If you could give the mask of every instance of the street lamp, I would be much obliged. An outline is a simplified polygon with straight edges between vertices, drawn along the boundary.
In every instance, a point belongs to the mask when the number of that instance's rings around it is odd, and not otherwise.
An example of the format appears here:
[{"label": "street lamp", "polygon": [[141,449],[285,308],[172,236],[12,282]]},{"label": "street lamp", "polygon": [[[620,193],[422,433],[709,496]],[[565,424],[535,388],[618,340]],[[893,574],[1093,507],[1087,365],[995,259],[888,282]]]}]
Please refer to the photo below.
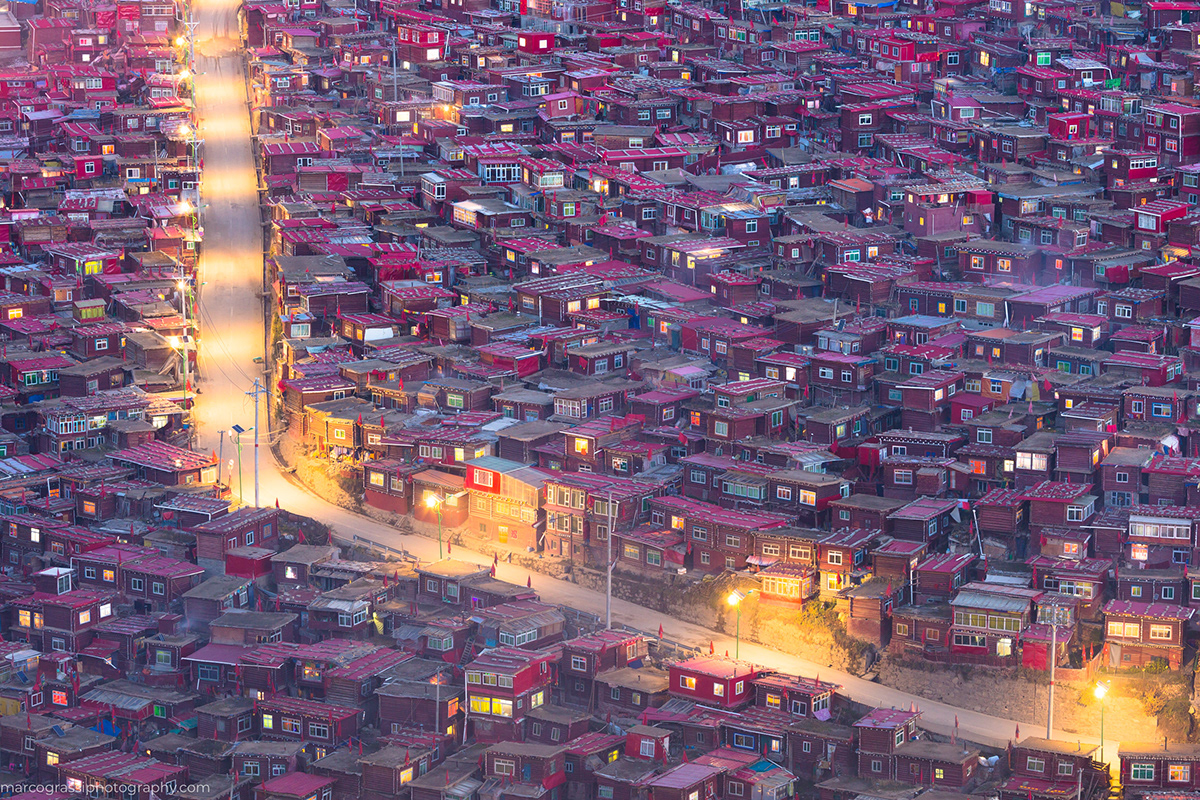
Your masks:
[{"label": "street lamp", "polygon": [[1093,690],[1094,695],[1100,704],[1100,760],[1104,762],[1106,770],[1108,769],[1108,763],[1105,759],[1104,752],[1104,716],[1105,708],[1104,699],[1109,688],[1108,684],[1097,682]]},{"label": "street lamp", "polygon": [[730,593],[727,599],[728,604],[736,609],[735,639],[735,659],[739,658],[740,648],[740,609],[741,603],[753,590],[745,592],[735,590]]},{"label": "street lamp", "polygon": [[436,494],[431,493],[425,497],[425,503],[428,508],[436,510],[438,522],[438,534],[439,560],[444,559],[443,550],[443,536],[442,505],[445,499]]},{"label": "street lamp", "polygon": [[255,431],[257,436],[257,427],[253,426],[248,429],[238,425],[234,425],[230,428],[236,436],[235,441],[237,452],[238,490],[239,500],[244,503],[242,460],[242,450],[241,435],[250,431]]},{"label": "street lamp", "polygon": [[[177,282],[177,287],[180,293],[180,305],[183,322],[183,331],[181,351],[183,358],[184,396],[184,406],[186,412],[189,406],[190,378],[189,374],[190,366],[190,355],[188,345],[189,332],[188,313],[188,283],[182,279]],[[189,443],[191,441],[189,432]]]}]

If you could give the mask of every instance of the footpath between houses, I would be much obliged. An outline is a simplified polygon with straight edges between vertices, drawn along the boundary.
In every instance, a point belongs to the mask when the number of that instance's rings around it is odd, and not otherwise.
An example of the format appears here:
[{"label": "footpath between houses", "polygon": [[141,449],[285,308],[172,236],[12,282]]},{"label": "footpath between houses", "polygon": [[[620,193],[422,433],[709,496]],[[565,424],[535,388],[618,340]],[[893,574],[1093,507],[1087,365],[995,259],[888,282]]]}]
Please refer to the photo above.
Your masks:
[{"label": "footpath between houses", "polygon": [[[947,665],[895,657],[848,635],[843,621],[831,606],[813,601],[800,612],[760,604],[755,594],[742,603],[740,637],[802,659],[860,676],[870,669],[881,683],[929,700],[1019,721],[1026,736],[1044,729],[1049,691],[1048,677],[1044,672]],[[1189,667],[1178,673],[1149,674],[1102,673],[1101,678],[1112,683],[1104,711],[1109,723],[1120,719],[1119,738],[1126,741],[1194,740],[1198,734],[1191,703],[1194,671]],[[642,577],[613,572],[613,596],[727,636],[733,636],[735,617],[725,600],[731,590],[757,587],[754,577],[730,575],[701,578],[668,575],[664,581],[648,582]],[[294,477],[309,490],[342,507],[408,533],[436,538],[436,526],[368,507],[362,501],[359,470],[312,457],[285,436],[271,450],[281,465],[293,469]],[[523,568],[603,593],[605,574],[555,558],[514,551],[475,537],[463,528],[445,529],[444,538],[452,545],[514,563]],[[1100,709],[1092,691],[1094,682],[1059,678],[1055,698],[1055,728],[1093,736],[1099,732]]]}]

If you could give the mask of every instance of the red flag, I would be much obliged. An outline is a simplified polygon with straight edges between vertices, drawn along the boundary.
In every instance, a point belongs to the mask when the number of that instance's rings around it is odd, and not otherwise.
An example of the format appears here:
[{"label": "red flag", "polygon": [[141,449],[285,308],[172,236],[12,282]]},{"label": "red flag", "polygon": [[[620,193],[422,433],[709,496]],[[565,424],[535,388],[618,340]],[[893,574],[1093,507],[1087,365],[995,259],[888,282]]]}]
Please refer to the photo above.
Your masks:
[{"label": "red flag", "polygon": [[280,507],[279,499],[277,497],[275,501],[275,502],[275,506],[278,510]]},{"label": "red flag", "polygon": [[527,576],[527,588],[532,588],[531,577],[532,576]]},{"label": "red flag", "polygon": [[712,640],[710,640],[710,655],[714,655],[715,653],[715,649],[714,644]]},{"label": "red flag", "polygon": [[688,440],[685,434],[681,432],[679,436],[679,440],[681,444],[686,445],[688,444]]},{"label": "red flag", "polygon": [[357,422],[356,420],[357,425],[361,426],[363,423],[363,417],[361,413],[360,413],[357,418]]},{"label": "red flag", "polygon": [[658,631],[658,638],[662,639],[664,635],[664,630],[662,624],[660,624]]}]

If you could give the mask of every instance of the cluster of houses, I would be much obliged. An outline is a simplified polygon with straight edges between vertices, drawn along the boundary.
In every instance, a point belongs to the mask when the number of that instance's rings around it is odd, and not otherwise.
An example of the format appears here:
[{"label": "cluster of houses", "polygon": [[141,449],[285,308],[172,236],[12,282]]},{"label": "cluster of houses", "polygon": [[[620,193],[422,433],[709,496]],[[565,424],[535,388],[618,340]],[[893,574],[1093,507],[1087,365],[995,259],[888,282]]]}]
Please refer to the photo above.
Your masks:
[{"label": "cluster of houses", "polygon": [[[1195,655],[1200,541],[1200,104],[1195,99],[1200,3],[975,0],[640,3],[591,0],[402,3],[245,0],[239,9],[264,210],[275,404],[296,443],[359,467],[367,506],[456,530],[466,541],[653,583],[732,573],[757,583],[760,603],[785,610],[835,603],[849,634],[902,658],[990,667],[1177,670]],[[196,137],[182,5],[151,0],[108,5],[46,0],[0,9],[0,180],[0,762],[18,787],[56,783],[62,793],[13,790],[23,800],[117,793],[134,800],[776,800],[813,790],[823,799],[950,800],[989,783],[1001,800],[1106,799],[1112,777],[1093,748],[1016,735],[998,759],[921,730],[919,708],[858,709],[828,683],[712,654],[666,658],[646,635],[602,629],[475,564],[349,560],[336,544],[309,544],[285,509],[237,507],[222,477],[222,456],[191,448],[202,149]],[[1128,797],[1174,797],[1200,788],[1196,744],[1121,744],[1119,782]]]},{"label": "cluster of houses", "polygon": [[366,13],[338,2],[243,5],[263,197],[271,215],[267,269],[277,324],[277,402],[292,438],[321,455],[360,464],[367,505],[454,529],[489,546],[554,558],[573,568],[616,568],[649,581],[734,571],[758,576],[763,602],[796,609],[811,601],[837,603],[852,635],[910,658],[993,666],[1180,667],[1189,657],[1198,572],[1191,572],[1200,502],[1189,489],[1199,469],[1200,266],[1195,263],[1200,106],[1192,107],[1194,39],[1188,12],[1126,5],[933,1],[925,6],[840,0],[749,9],[720,4],[620,5],[609,15],[588,4],[380,6]]},{"label": "cluster of houses", "polygon": [[[1024,796],[1031,782],[1045,798],[1081,785],[1086,797],[1106,797],[1110,779],[1095,750],[1029,737],[1011,745],[1000,759],[983,759],[978,747],[932,739],[919,726],[919,708],[856,710],[830,681],[784,674],[728,657],[697,655],[663,659],[658,641],[638,632],[604,629],[539,599],[532,589],[496,579],[496,568],[448,559],[433,563],[348,560],[338,546],[283,542],[281,511],[248,509],[173,529],[177,539],[194,538],[197,565],[115,535],[85,543],[28,515],[4,516],[3,547],[42,567],[0,582],[4,602],[0,651],[0,746],[14,798],[45,798],[38,786],[57,781],[62,799],[115,791],[127,797],[177,800],[355,798],[634,798],[667,791],[711,797],[789,797],[807,785],[833,797],[855,798],[871,787],[898,798],[961,796],[988,781],[1001,781],[1006,796]],[[1173,776],[1185,752],[1175,745],[1170,754],[1138,753],[1135,774],[1153,760]]]},{"label": "cluster of houses", "polygon": [[[176,45],[175,5],[159,1],[97,7],[82,3],[19,3],[0,11],[0,193],[0,459],[34,454],[63,459],[79,451],[131,449],[158,442],[184,446],[196,358],[195,277],[203,237],[199,222],[201,171],[186,49]],[[0,470],[6,479],[37,469]]]}]

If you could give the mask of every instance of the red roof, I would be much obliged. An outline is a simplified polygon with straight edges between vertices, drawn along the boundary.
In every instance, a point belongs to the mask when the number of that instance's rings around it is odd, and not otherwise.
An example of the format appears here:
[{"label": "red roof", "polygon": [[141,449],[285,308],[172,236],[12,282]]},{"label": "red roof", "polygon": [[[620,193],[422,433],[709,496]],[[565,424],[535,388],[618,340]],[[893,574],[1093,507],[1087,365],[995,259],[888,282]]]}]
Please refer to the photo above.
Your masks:
[{"label": "red roof", "polygon": [[155,441],[110,454],[110,459],[163,471],[187,470],[198,469],[215,465],[216,459],[209,455]]}]

